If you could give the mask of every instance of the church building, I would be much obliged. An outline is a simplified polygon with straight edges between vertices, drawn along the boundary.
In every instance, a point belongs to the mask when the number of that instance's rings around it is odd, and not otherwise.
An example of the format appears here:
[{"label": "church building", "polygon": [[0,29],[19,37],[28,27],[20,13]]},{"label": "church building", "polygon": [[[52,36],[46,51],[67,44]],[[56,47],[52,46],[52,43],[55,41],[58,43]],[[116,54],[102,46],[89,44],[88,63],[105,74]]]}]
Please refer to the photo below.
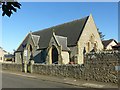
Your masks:
[{"label": "church building", "polygon": [[91,14],[89,16],[76,20],[72,21],[59,25],[51,27],[46,29],[28,33],[28,34],[22,42],[18,48],[15,53],[15,62],[18,63],[24,63],[25,61],[29,62],[31,59],[34,60],[35,63],[48,64],[70,64],[68,63],[73,62],[76,64],[83,64],[84,62],[84,55],[87,53],[91,52],[95,52],[103,50],[103,45],[95,23],[93,18]]}]

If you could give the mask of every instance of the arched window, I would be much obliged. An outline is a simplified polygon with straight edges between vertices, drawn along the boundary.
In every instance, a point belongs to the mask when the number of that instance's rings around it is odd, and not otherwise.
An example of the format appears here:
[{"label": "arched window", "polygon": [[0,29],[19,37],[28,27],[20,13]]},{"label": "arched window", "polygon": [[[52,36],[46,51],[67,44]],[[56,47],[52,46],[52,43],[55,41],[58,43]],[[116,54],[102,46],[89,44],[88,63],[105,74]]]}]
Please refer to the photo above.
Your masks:
[{"label": "arched window", "polygon": [[87,46],[88,50],[87,50],[89,53],[90,49],[90,42],[88,42]]},{"label": "arched window", "polygon": [[97,51],[97,42],[94,42],[94,50]]}]

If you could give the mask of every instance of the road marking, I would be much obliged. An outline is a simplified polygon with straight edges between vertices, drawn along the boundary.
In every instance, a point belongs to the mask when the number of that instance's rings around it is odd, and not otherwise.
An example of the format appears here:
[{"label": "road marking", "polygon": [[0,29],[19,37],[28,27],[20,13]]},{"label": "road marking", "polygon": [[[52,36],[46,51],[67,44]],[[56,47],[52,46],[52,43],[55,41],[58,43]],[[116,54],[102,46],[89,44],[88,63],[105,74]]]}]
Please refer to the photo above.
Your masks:
[{"label": "road marking", "polygon": [[105,86],[103,85],[93,84],[89,83],[85,83],[84,85],[83,83],[83,86],[92,87],[101,88]]}]

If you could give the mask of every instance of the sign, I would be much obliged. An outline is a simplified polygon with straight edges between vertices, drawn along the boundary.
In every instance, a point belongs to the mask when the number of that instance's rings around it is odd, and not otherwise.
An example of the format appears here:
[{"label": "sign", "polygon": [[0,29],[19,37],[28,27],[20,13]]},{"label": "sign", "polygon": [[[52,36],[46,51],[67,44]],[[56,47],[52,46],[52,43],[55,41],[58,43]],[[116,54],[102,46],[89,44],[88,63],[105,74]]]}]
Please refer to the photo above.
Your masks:
[{"label": "sign", "polygon": [[27,56],[27,50],[24,50],[24,56]]},{"label": "sign", "polygon": [[117,71],[120,71],[120,66],[115,66],[115,70]]}]

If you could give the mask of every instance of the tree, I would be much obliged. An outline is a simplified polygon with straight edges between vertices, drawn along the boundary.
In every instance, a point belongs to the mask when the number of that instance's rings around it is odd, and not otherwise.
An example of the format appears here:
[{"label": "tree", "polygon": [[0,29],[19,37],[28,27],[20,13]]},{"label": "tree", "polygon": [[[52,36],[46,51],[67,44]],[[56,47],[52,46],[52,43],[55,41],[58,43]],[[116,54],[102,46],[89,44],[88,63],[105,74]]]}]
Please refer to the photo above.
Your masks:
[{"label": "tree", "polygon": [[0,0],[0,4],[2,11],[2,16],[8,15],[6,16],[10,17],[13,13],[13,12],[17,12],[17,9],[20,9],[21,5],[20,3],[19,3],[15,0]]},{"label": "tree", "polygon": [[97,30],[98,30],[101,40],[103,41],[105,36],[102,32],[99,31],[99,27]]}]

